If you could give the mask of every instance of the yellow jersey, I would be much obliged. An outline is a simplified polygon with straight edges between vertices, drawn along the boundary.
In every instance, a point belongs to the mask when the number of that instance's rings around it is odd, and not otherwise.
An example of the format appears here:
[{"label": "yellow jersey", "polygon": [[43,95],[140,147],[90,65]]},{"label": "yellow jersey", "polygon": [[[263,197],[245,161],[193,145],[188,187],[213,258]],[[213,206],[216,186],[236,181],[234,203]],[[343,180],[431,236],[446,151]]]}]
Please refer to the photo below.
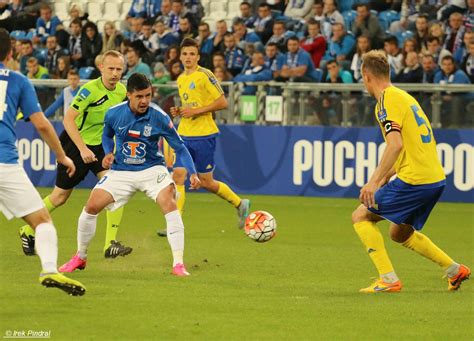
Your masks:
[{"label": "yellow jersey", "polygon": [[437,154],[436,145],[431,126],[428,119],[418,103],[413,97],[406,92],[394,86],[390,86],[384,90],[381,97],[376,106],[375,113],[385,139],[386,141],[386,135],[394,131],[400,131],[403,143],[403,148],[394,166],[398,178],[407,183],[413,185],[418,185],[435,183],[445,179],[445,175]]},{"label": "yellow jersey", "polygon": [[[181,101],[183,107],[196,108],[206,106],[211,104],[224,94],[223,90],[214,75],[210,70],[199,66],[195,71],[188,75],[183,72],[177,79],[178,88]],[[178,133],[183,137],[200,137],[214,135],[219,132],[218,128],[213,118],[213,112],[206,113],[188,118],[182,118],[178,127]]]}]

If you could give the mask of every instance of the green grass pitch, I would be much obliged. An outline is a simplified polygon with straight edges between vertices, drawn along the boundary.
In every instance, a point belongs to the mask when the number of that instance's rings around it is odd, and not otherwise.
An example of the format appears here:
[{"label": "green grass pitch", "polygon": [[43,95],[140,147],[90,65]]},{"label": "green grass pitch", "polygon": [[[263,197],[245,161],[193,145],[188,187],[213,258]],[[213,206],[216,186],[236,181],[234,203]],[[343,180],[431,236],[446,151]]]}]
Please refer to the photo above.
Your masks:
[{"label": "green grass pitch", "polygon": [[[473,282],[466,281],[459,292],[449,292],[442,271],[433,263],[388,240],[387,224],[380,224],[388,251],[404,287],[401,293],[372,295],[358,293],[359,288],[369,285],[376,272],[351,225],[350,216],[357,203],[356,199],[330,199],[295,197],[251,196],[253,210],[262,209],[272,213],[278,222],[278,235],[268,243],[260,244],[252,241],[236,228],[236,212],[227,203],[210,194],[188,194],[185,214],[186,236],[185,262],[192,275],[188,278],[177,278],[170,275],[171,254],[166,238],[158,238],[154,232],[165,223],[158,208],[141,193],[136,195],[126,207],[118,239],[135,248],[130,256],[113,260],[104,259],[102,252],[105,230],[105,213],[99,217],[97,234],[91,245],[87,269],[70,276],[85,283],[88,291],[84,297],[70,297],[57,290],[44,288],[38,284],[39,258],[23,256],[17,231],[20,220],[8,221],[0,216],[0,302],[0,337],[9,330],[50,330],[52,339],[63,340],[179,339],[230,340],[281,339],[304,340],[337,339],[380,340],[384,339],[411,340],[473,340]],[[424,230],[428,236],[455,259],[474,268],[473,246],[473,204],[441,204],[436,206]],[[59,265],[67,261],[76,250],[76,226],[79,213],[89,194],[89,190],[76,190],[66,205],[53,213],[59,236]],[[50,191],[42,188],[41,192],[44,196]]]}]

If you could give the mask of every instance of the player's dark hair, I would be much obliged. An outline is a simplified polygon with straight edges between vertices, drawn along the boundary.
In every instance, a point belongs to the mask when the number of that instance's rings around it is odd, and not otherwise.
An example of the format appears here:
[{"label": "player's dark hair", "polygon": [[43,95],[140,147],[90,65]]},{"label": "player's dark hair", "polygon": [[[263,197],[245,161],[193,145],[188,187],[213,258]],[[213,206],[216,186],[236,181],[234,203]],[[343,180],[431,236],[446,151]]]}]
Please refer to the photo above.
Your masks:
[{"label": "player's dark hair", "polygon": [[4,61],[10,52],[11,50],[11,40],[8,31],[2,28],[0,30],[0,61]]},{"label": "player's dark hair", "polygon": [[136,91],[139,91],[147,89],[152,86],[150,81],[147,76],[141,73],[133,73],[129,78],[127,82],[127,92],[132,93]]},{"label": "player's dark hair", "polygon": [[265,2],[261,3],[258,7],[261,8],[265,7],[269,9],[271,9],[269,4]]},{"label": "player's dark hair", "polygon": [[186,47],[195,47],[197,50],[199,55],[199,44],[195,39],[191,38],[185,38],[182,42],[180,46],[180,50],[181,50]]}]

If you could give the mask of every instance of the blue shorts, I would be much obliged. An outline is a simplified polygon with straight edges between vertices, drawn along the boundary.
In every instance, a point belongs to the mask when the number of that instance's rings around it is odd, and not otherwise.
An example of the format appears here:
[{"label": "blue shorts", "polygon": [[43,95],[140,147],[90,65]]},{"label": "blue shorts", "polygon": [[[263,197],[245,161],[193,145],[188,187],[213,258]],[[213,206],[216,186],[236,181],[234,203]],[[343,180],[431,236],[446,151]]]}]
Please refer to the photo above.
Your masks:
[{"label": "blue shorts", "polygon": [[397,178],[379,189],[375,194],[375,201],[378,208],[368,208],[371,212],[386,219],[387,220],[396,224],[407,224],[413,226],[417,231],[422,229],[430,213],[443,192],[445,185],[445,180],[436,183],[423,185],[410,185]]},{"label": "blue shorts", "polygon": [[[214,156],[215,151],[216,147],[216,136],[212,136],[212,137],[200,139],[187,139],[183,138],[184,143],[188,150],[192,158],[198,173],[206,173],[213,172],[215,167]],[[178,159],[173,167],[184,167]]]}]

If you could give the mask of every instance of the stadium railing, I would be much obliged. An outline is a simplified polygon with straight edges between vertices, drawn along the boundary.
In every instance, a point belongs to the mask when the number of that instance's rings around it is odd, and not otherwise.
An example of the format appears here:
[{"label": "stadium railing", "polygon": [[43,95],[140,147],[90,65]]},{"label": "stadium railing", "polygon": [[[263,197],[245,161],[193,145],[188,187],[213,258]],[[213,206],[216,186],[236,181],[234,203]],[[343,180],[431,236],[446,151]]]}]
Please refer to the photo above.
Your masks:
[{"label": "stadium railing", "polygon": [[[364,89],[363,84],[342,84],[275,82],[248,82],[244,83],[223,82],[222,85],[227,96],[229,104],[228,109],[216,113],[216,121],[221,124],[241,124],[250,123],[262,125],[323,125],[348,127],[355,126],[372,126],[376,124],[374,110],[376,102]],[[395,84],[412,94],[419,102],[435,128],[447,127],[452,128],[474,128],[474,85],[442,84]],[[32,80],[32,85],[55,88],[58,94],[68,83],[64,80]],[[155,89],[177,89],[177,85],[173,82],[168,84],[154,85]],[[179,97],[176,91],[167,97],[176,105],[180,105]],[[281,109],[276,110],[270,110],[269,106],[276,102],[282,104]],[[62,114],[59,109],[55,116],[56,119],[61,119]],[[251,95],[246,95],[250,86],[254,87]],[[81,85],[87,81],[83,80]]]}]

